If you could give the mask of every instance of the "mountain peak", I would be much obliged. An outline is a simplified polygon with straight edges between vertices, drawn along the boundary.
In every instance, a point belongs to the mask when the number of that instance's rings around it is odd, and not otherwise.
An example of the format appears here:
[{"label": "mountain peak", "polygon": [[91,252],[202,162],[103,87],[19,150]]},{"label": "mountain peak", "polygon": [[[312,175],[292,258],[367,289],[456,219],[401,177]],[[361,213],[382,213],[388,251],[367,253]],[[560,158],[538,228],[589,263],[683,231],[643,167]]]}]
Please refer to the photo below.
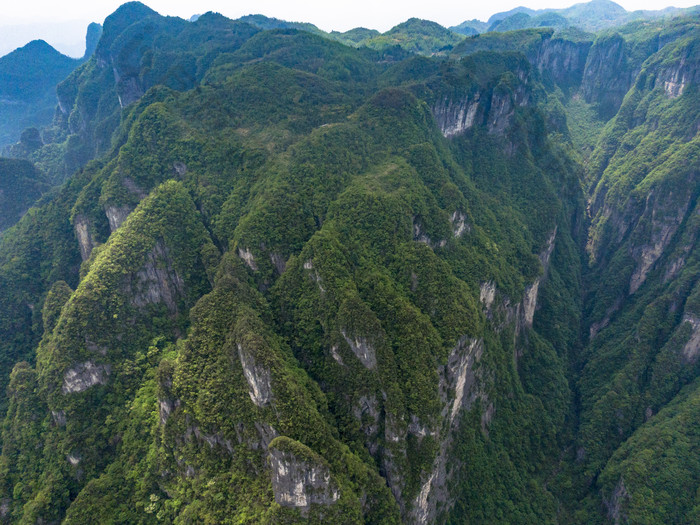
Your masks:
[{"label": "mountain peak", "polygon": [[119,34],[127,27],[137,21],[152,15],[158,15],[158,13],[147,6],[140,2],[135,1],[123,4],[113,13],[105,19],[103,29],[103,34],[101,39],[97,46],[97,51],[105,46],[108,47]]},{"label": "mountain peak", "polygon": [[94,52],[97,47],[100,38],[103,30],[102,25],[92,22],[94,23],[89,24],[87,29],[86,36],[86,48],[85,53],[83,58],[86,59],[90,57]]}]

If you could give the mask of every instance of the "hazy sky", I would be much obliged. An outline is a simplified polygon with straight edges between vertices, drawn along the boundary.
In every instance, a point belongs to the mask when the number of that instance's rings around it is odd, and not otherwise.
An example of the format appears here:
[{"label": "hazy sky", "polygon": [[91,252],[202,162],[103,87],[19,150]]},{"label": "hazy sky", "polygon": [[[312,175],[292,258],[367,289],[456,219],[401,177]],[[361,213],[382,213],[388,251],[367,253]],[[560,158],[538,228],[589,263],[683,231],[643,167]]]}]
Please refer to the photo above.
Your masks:
[{"label": "hazy sky", "polygon": [[[445,26],[455,25],[472,18],[485,20],[492,14],[522,5],[533,8],[566,7],[578,2],[570,0],[496,0],[476,2],[472,0],[357,0],[340,2],[311,0],[145,0],[145,4],[162,14],[188,18],[194,14],[210,11],[217,11],[231,18],[258,13],[287,20],[310,22],[325,30],[346,30],[360,25],[384,31],[412,16],[435,21]],[[125,0],[3,0],[0,9],[0,56],[36,38],[42,38],[64,53],[74,56],[83,55],[85,30],[90,21],[101,22]],[[696,5],[699,0],[618,0],[618,3],[630,11],[640,9],[661,9],[668,6],[685,7]]]}]

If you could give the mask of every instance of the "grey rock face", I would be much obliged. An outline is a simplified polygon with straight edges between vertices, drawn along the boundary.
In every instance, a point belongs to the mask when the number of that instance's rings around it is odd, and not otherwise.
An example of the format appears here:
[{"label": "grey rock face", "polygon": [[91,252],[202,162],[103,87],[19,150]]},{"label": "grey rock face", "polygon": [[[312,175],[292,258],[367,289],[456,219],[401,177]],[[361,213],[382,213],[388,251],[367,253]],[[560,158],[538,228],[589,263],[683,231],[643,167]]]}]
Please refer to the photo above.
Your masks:
[{"label": "grey rock face", "polygon": [[481,283],[480,288],[480,300],[488,317],[491,312],[491,308],[495,300],[496,292],[496,284],[492,281]]},{"label": "grey rock face", "polygon": [[106,215],[108,220],[111,232],[116,231],[126,219],[133,209],[127,206],[116,207],[118,206],[108,206],[105,210]]},{"label": "grey rock face", "polygon": [[165,245],[162,241],[158,241],[153,249],[148,255],[144,267],[134,275],[129,286],[129,295],[134,306],[144,307],[150,304],[157,304],[164,303],[170,312],[175,312],[177,308],[177,300],[184,292],[184,282],[174,269],[172,260]]},{"label": "grey rock face", "polygon": [[341,330],[341,334],[355,355],[366,368],[371,369],[376,368],[376,354],[374,349],[367,338],[358,336],[352,337],[348,336],[345,330]]},{"label": "grey rock face", "polygon": [[682,352],[684,359],[689,362],[696,362],[700,353],[700,318],[692,314],[686,312],[683,318],[683,323],[688,323],[692,329],[690,337],[684,346]]},{"label": "grey rock face", "polygon": [[54,423],[58,426],[65,426],[67,421],[66,422],[66,418],[65,411],[61,410],[55,411],[52,410],[51,413]]},{"label": "grey rock face", "polygon": [[605,499],[603,500],[608,512],[608,518],[616,525],[627,521],[622,508],[625,501],[630,497],[624,483],[624,479],[621,477],[615,489],[609,499]]},{"label": "grey rock face", "polygon": [[457,101],[445,98],[434,105],[433,110],[433,114],[437,122],[440,129],[445,137],[450,137],[458,135],[469,129],[475,124],[483,120],[483,111],[480,106],[479,102],[481,95],[477,92],[472,95]]},{"label": "grey rock face", "polygon": [[258,268],[254,256],[250,250],[246,248],[238,247],[238,255],[252,271],[257,271]]},{"label": "grey rock face", "polygon": [[628,70],[627,57],[624,39],[618,34],[605,40],[595,42],[591,48],[586,61],[582,79],[581,90],[585,100],[590,103],[599,103],[604,112],[611,114],[618,110],[625,95],[631,86],[633,76]]},{"label": "grey rock face", "polygon": [[279,275],[283,274],[286,268],[286,262],[284,258],[280,254],[276,253],[271,253],[270,256],[271,261],[276,270]]},{"label": "grey rock face", "polygon": [[462,410],[468,410],[481,398],[486,396],[480,391],[474,365],[480,360],[484,350],[483,341],[462,337],[451,351],[447,365],[440,368],[440,392],[443,403],[442,418],[446,423],[446,430],[440,442],[440,448],[431,471],[423,481],[420,492],[412,503],[411,511],[407,518],[410,523],[426,524],[435,522],[438,510],[450,505],[449,484],[454,466],[449,463],[449,454],[454,438],[454,433],[458,426]]},{"label": "grey rock face", "polygon": [[678,59],[672,66],[665,67],[658,72],[655,81],[655,87],[662,87],[668,97],[675,98],[683,94],[686,87],[691,83],[700,84],[700,64],[697,59],[692,59],[692,52],[689,48],[685,48]]},{"label": "grey rock face", "polygon": [[489,133],[498,135],[502,134],[509,125],[513,117],[515,108],[513,102],[509,93],[494,93],[491,100],[491,105],[487,119],[487,128]]},{"label": "grey rock face", "polygon": [[[521,319],[518,328],[519,331],[526,327],[528,328],[532,327],[535,312],[537,305],[538,292],[542,277],[538,277],[531,285],[526,288],[522,302],[521,313]],[[556,237],[557,229],[555,228],[548,239],[545,248],[539,255],[540,262],[543,268],[543,278],[548,270],[550,260],[554,247]]]},{"label": "grey rock face", "polygon": [[369,396],[361,396],[353,407],[352,411],[354,416],[360,423],[362,432],[365,434],[366,438],[365,442],[370,454],[374,455],[378,453],[379,449],[380,425],[380,418],[381,414],[378,401],[375,395]]},{"label": "grey rock face", "polygon": [[[641,219],[647,218],[651,225],[648,232],[640,232],[645,242],[639,244],[633,249],[632,256],[636,260],[637,265],[630,281],[629,293],[634,294],[645,281],[650,270],[663,253],[678,229],[686,214],[690,203],[691,195],[690,190],[691,186],[684,188],[678,188],[677,191],[663,194],[653,191],[649,193]],[[679,204],[678,197],[677,192],[682,192]]]},{"label": "grey rock face", "polygon": [[62,390],[64,394],[69,394],[81,392],[93,386],[106,383],[111,369],[110,365],[106,364],[96,364],[90,360],[76,365],[65,372]]},{"label": "grey rock face", "polygon": [[129,75],[130,76],[122,76],[115,65],[113,68],[117,94],[121,109],[139,100],[143,96],[144,92],[137,77]]},{"label": "grey rock face", "polygon": [[170,415],[180,404],[180,400],[159,400],[159,411],[160,421],[161,425],[165,425]]},{"label": "grey rock face", "polygon": [[307,515],[312,504],[327,505],[334,504],[339,498],[339,492],[332,481],[329,470],[326,466],[309,462],[297,457],[292,453],[271,448],[269,456],[271,471],[273,492],[276,502],[281,505],[300,509],[303,515]]},{"label": "grey rock face", "polygon": [[88,259],[95,244],[90,231],[90,222],[84,215],[80,214],[75,217],[74,225],[74,229],[79,245],[80,252],[82,260],[84,261]]},{"label": "grey rock face", "polygon": [[452,224],[454,237],[459,238],[466,232],[468,232],[471,230],[470,226],[466,222],[466,217],[463,212],[458,211],[454,211],[450,219]]},{"label": "grey rock face", "polygon": [[413,217],[413,240],[427,245],[433,248],[437,247],[441,248],[445,246],[447,242],[445,239],[443,239],[436,241],[430,238],[424,230],[419,218],[420,217]]},{"label": "grey rock face", "polygon": [[581,81],[588,54],[592,45],[592,41],[576,42],[555,38],[544,41],[536,60],[536,66],[540,72],[549,74],[557,84],[565,86],[578,85]]},{"label": "grey rock face", "polygon": [[239,343],[237,346],[239,356],[243,369],[246,380],[249,386],[249,394],[251,399],[256,406],[261,407],[265,406],[271,401],[272,397],[271,374],[269,370],[256,362],[252,354]]}]

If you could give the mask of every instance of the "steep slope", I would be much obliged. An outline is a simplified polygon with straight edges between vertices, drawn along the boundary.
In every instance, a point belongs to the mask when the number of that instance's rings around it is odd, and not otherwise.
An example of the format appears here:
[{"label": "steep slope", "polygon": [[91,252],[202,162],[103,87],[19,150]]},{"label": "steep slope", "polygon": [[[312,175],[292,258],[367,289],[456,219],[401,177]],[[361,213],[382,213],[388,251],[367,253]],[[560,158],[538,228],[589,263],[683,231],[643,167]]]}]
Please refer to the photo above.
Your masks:
[{"label": "steep slope", "polygon": [[[698,72],[700,68],[697,50],[698,30],[667,46],[647,60],[616,117],[609,123],[592,158],[592,223],[588,246],[590,265],[586,317],[590,342],[582,357],[584,365],[580,382],[582,405],[581,443],[586,474],[592,477],[604,469],[599,482],[610,516],[616,520],[634,522],[637,516],[675,516],[674,522],[683,522],[697,504],[694,493],[677,501],[672,514],[663,501],[663,490],[669,490],[665,479],[653,477],[643,484],[629,470],[649,437],[669,425],[663,420],[675,412],[682,419],[694,409],[692,401],[673,402],[673,409],[664,409],[687,383],[692,383],[698,374],[694,329],[697,270],[694,261],[696,256],[698,176]],[[691,451],[678,449],[677,439],[693,441],[694,426],[674,428],[679,437],[667,442],[669,454],[689,455]],[[693,464],[668,464],[668,475],[680,481],[698,475]],[[654,451],[650,451],[648,468],[654,468]],[[683,397],[691,400],[693,387],[688,387]]]},{"label": "steep slope", "polygon": [[[33,283],[43,306],[27,338],[41,337],[35,364],[17,364],[11,378],[1,472],[11,519],[80,522],[97,513],[116,521],[222,521],[224,516],[273,523],[300,519],[382,523],[496,519],[494,502],[510,501],[509,519],[554,520],[555,503],[543,482],[570,399],[565,371],[571,331],[535,327],[540,315],[561,318],[561,327],[578,323],[575,312],[553,306],[563,296],[578,301],[572,217],[583,213],[582,196],[575,191],[575,169],[563,145],[542,134],[546,96],[527,61],[516,55],[485,54],[466,61],[422,69],[402,81],[420,58],[393,65],[377,60],[381,54],[347,48],[306,33],[285,30],[256,34],[232,53],[217,53],[196,89],[180,92],[162,87],[151,89],[132,105],[122,131],[125,141],[71,180],[57,197],[21,221],[3,249],[14,265],[28,258],[21,241],[29,230],[55,212],[73,227],[71,257],[52,255],[55,261],[84,260],[79,276],[67,268]],[[478,97],[473,119],[467,124],[448,108],[469,102]],[[494,499],[484,500],[474,492],[473,477],[491,485]],[[30,429],[25,424],[33,409],[43,423]],[[534,381],[544,373],[552,379],[543,391]],[[109,23],[97,51],[109,45]],[[17,295],[16,308],[26,308],[25,297]],[[483,463],[469,460],[478,449]]]},{"label": "steep slope", "polygon": [[32,164],[25,161],[0,158],[0,233],[16,223],[29,208],[48,188],[41,174],[36,170]]},{"label": "steep slope", "polygon": [[[65,107],[54,127],[73,126],[69,141],[35,150],[64,164],[84,165],[0,238],[0,376],[7,386],[0,461],[0,511],[7,522],[122,523],[687,523],[697,519],[698,290],[697,240],[699,64],[697,18],[628,25],[613,34],[541,29],[487,34],[462,41],[447,58],[351,47],[291,27],[265,30],[208,13],[191,22],[160,17],[144,5],[132,2],[108,18],[94,58],[60,87]],[[91,150],[70,161],[84,140]],[[581,143],[596,144],[592,153],[575,151]],[[607,97],[616,74],[622,87]]]},{"label": "steep slope", "polygon": [[218,15],[208,14],[191,23],[178,18],[165,18],[138,2],[130,2],[122,6],[105,20],[103,32],[93,57],[77,69],[57,87],[58,109],[52,126],[43,131],[44,146],[32,152],[19,151],[14,154],[31,160],[47,174],[53,184],[59,184],[70,174],[111,149],[113,134],[120,125],[122,110],[136,101],[153,85],[162,84],[173,89],[190,89],[199,81],[210,62],[219,53],[233,51],[259,30],[247,24],[236,23]]},{"label": "steep slope", "polygon": [[63,55],[42,40],[36,40],[0,58],[0,149],[18,141],[21,133],[25,128],[42,126],[50,123],[55,107],[55,85],[64,79],[79,65],[80,61]]}]

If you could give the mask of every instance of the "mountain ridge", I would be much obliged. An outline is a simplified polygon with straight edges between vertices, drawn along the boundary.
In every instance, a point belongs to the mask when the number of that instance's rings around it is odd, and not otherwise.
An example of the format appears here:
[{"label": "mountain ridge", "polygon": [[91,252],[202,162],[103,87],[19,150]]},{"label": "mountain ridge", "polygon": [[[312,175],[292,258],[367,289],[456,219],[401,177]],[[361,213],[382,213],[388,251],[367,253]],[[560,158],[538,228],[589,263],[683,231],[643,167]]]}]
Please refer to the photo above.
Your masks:
[{"label": "mountain ridge", "polygon": [[[0,459],[3,519],[12,522],[116,522],[391,523],[684,523],[698,516],[696,429],[698,358],[697,234],[699,87],[697,15],[637,22],[597,33],[537,28],[467,37],[439,54],[349,46],[291,26],[265,29],[210,13],[192,22],[165,17],[132,2],[110,17],[94,55],[61,85],[52,143],[42,144],[29,132],[23,142],[58,185],[0,238],[0,371],[7,387]],[[436,27],[414,19],[427,38]]]}]

